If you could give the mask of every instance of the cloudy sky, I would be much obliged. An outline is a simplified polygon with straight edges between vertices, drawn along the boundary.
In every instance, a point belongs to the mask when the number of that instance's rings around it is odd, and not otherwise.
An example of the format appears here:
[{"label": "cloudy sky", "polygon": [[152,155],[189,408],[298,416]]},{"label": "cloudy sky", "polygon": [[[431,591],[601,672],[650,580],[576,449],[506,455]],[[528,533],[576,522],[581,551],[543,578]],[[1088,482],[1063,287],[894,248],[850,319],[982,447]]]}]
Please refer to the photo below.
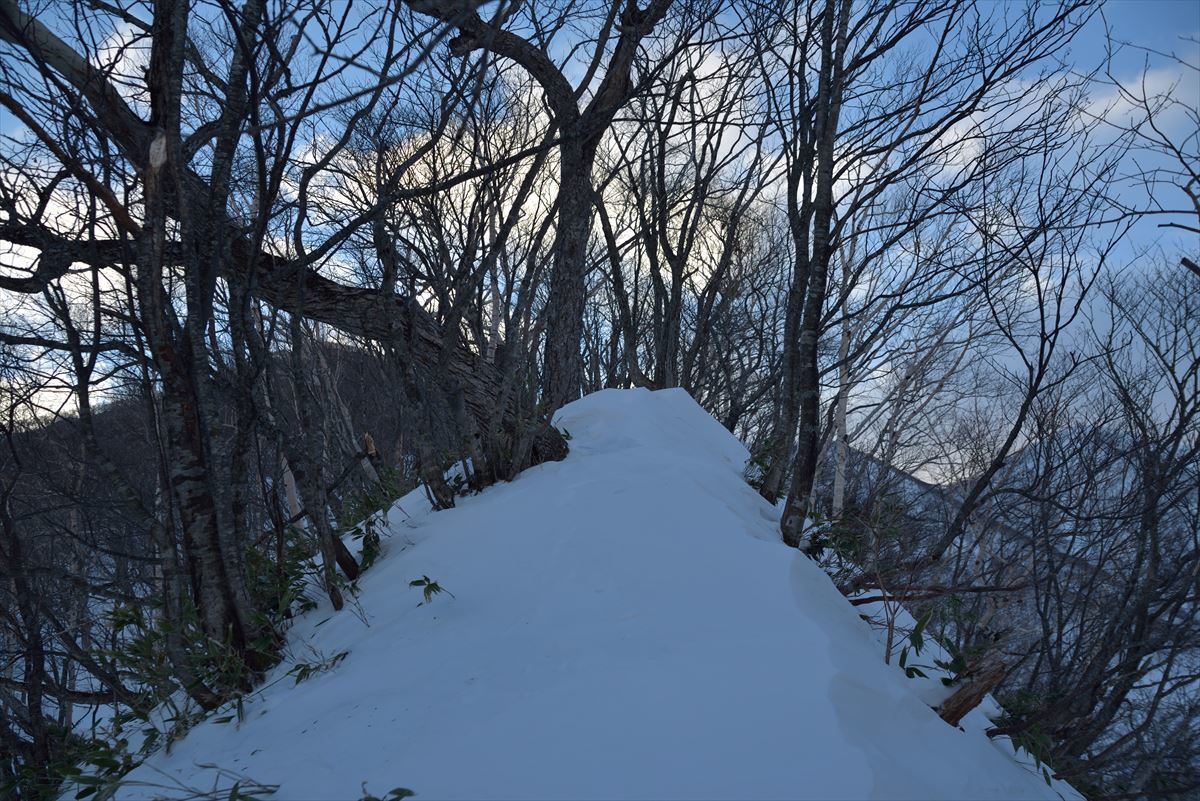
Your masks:
[{"label": "cloudy sky", "polygon": [[[1109,0],[1103,12],[1116,37],[1162,49],[1168,47],[1183,49],[1183,44],[1178,37],[1189,35],[1194,38],[1200,35],[1200,3],[1195,0]],[[1192,51],[1197,47],[1193,43]]]},{"label": "cloudy sky", "polygon": [[[1114,39],[1134,45],[1117,53],[1112,64],[1112,75],[1127,86],[1136,86],[1145,74],[1148,87],[1155,91],[1173,87],[1174,98],[1193,109],[1200,108],[1200,0],[1107,0],[1102,13],[1076,41],[1072,47],[1074,59],[1081,68],[1103,61],[1106,44],[1106,25]],[[1197,236],[1161,229],[1162,217],[1142,220],[1127,239],[1122,255],[1131,260],[1138,251],[1154,250],[1160,245],[1169,252],[1179,247],[1192,251],[1197,250]],[[1192,137],[1190,151],[1195,154],[1200,132],[1196,132],[1195,119],[1175,112],[1164,127],[1177,143]],[[1180,191],[1178,197],[1161,199],[1177,207],[1187,201]],[[1187,67],[1172,59],[1172,55],[1192,67]]]}]

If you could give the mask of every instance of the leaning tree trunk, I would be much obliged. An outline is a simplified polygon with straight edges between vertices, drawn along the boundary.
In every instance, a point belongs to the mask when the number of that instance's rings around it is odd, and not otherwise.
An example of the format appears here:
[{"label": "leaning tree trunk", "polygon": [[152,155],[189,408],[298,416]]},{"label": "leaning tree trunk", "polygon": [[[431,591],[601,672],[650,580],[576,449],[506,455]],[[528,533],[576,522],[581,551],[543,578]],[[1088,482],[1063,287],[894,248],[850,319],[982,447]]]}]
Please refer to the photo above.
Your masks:
[{"label": "leaning tree trunk", "polygon": [[313,385],[320,385],[320,380],[313,377],[305,350],[316,350],[316,345],[307,339],[297,317],[291,319],[292,375],[298,425],[296,431],[285,431],[283,437],[288,448],[289,464],[322,558],[322,576],[326,591],[335,610],[340,610],[345,602],[337,585],[336,568],[340,567],[348,579],[352,581],[359,577],[359,565],[335,533],[329,519],[329,502],[322,462],[326,439],[326,417],[323,405],[313,395]]},{"label": "leaning tree trunk", "polygon": [[1007,674],[1007,666],[1000,659],[994,659],[976,667],[968,673],[951,696],[941,703],[937,709],[938,714],[944,721],[953,726],[957,726],[963,717],[978,706],[988,694],[1000,684]]}]

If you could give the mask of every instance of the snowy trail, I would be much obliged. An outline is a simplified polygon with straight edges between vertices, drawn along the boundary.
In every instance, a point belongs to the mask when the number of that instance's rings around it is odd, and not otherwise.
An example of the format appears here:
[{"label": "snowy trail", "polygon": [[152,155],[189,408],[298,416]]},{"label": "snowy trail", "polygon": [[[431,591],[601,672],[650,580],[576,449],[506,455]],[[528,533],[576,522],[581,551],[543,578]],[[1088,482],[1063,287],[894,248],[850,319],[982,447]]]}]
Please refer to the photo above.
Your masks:
[{"label": "snowy trail", "polygon": [[[157,786],[127,786],[117,798],[155,798],[173,781],[197,790],[213,787],[212,763],[279,788],[276,800],[359,799],[363,783],[378,796],[399,785],[417,791],[418,800],[480,798],[571,798],[1056,799],[1060,795],[976,729],[959,732],[937,718],[898,669],[884,665],[874,635],[816,566],[778,542],[772,509],[741,479],[747,451],[680,390],[599,392],[565,408],[556,422],[571,432],[571,454],[564,462],[537,467],[448,511],[430,514],[417,493],[392,512],[383,556],[359,583],[367,621],[321,609],[306,615],[289,633],[293,654],[350,652],[338,665],[293,687],[285,662],[248,703],[243,724],[202,722],[168,754],[157,754],[127,778]],[[425,604],[408,582],[424,574],[451,592]]]}]

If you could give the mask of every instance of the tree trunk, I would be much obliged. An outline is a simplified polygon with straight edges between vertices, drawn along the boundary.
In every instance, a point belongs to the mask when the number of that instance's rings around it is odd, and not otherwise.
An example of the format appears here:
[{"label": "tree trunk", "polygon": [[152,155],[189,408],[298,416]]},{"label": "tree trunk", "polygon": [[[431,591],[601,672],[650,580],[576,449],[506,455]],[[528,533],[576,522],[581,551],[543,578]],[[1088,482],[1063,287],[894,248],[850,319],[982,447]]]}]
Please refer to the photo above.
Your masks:
[{"label": "tree trunk", "polygon": [[849,387],[849,372],[847,360],[850,340],[849,322],[848,317],[843,324],[842,337],[839,349],[839,393],[836,401],[837,405],[835,416],[836,435],[835,470],[830,513],[834,519],[840,519],[844,510],[849,448],[847,440],[847,414]]},{"label": "tree trunk", "polygon": [[560,154],[560,184],[558,196],[558,225],[554,246],[554,259],[548,300],[545,354],[545,402],[552,411],[578,398],[582,388],[582,362],[580,348],[583,332],[583,316],[586,298],[587,248],[592,222],[592,166],[596,145],[567,140],[562,143]]},{"label": "tree trunk", "polygon": [[828,282],[828,273],[833,252],[832,227],[835,210],[833,192],[834,147],[840,114],[842,71],[840,60],[844,55],[849,17],[849,2],[828,0],[822,20],[822,60],[817,101],[816,131],[817,137],[816,166],[816,190],[813,215],[812,258],[797,351],[800,410],[797,455],[781,527],[784,542],[795,547],[799,546],[818,467],[820,448],[820,389],[818,363],[818,343]]},{"label": "tree trunk", "polygon": [[[795,436],[800,403],[798,330],[803,310],[803,299],[810,269],[807,226],[806,222],[803,230],[797,233],[793,224],[794,243],[797,251],[793,268],[792,286],[789,290],[785,312],[784,338],[780,384],[780,396],[776,404],[775,419],[762,461],[766,464],[766,472],[759,491],[767,501],[773,504],[779,499]],[[789,194],[793,197],[799,192],[800,183],[790,182]],[[794,218],[801,212],[789,201],[789,214]],[[804,185],[807,194],[807,181]]]},{"label": "tree trunk", "polygon": [[957,726],[963,717],[980,704],[986,695],[998,686],[1007,674],[1009,668],[1001,661],[995,658],[969,672],[949,698],[942,702],[937,709],[939,716],[950,725]]}]

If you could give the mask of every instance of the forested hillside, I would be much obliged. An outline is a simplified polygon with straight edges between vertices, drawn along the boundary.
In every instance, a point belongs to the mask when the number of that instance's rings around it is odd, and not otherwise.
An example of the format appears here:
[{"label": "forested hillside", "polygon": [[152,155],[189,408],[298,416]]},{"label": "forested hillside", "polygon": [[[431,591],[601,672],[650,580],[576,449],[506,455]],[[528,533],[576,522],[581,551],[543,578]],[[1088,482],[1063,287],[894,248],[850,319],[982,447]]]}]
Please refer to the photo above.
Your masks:
[{"label": "forested hillside", "polygon": [[[658,648],[736,648],[745,627],[778,666],[710,676],[719,685],[639,713],[670,717],[670,732],[707,724],[680,711],[748,682],[804,682],[792,638],[859,610],[881,638],[864,670],[892,688],[876,708],[831,696],[830,718],[858,748],[873,721],[897,738],[963,725],[983,754],[1015,747],[1046,781],[1096,799],[1187,798],[1200,788],[1200,21],[1189,4],[1060,0],[0,0],[0,792],[20,800],[120,795],[120,778],[144,760],[160,766],[196,732],[247,725],[243,713],[281,680],[350,668],[354,654],[298,662],[293,651],[315,617],[344,632],[359,614],[404,638],[457,636],[367,603],[375,562],[441,604],[439,575],[407,571],[395,501],[424,497],[431,531],[493,504],[546,475],[541,497],[521,489],[530,537],[511,517],[492,534],[530,548],[581,548],[536,564],[574,566],[586,551],[619,565],[602,591],[625,599],[641,585],[627,535],[644,531],[658,568],[703,571],[705,587],[747,586],[746,617],[633,642],[621,669],[664,670]],[[574,438],[571,413],[600,397],[691,399],[748,450],[743,464],[693,494],[755,499],[773,543],[733,575],[687,554],[688,493],[667,493],[685,471],[690,435],[657,437],[651,405]],[[954,783],[913,784],[887,767],[901,752],[867,749],[880,783],[783,784],[733,738],[706,739],[715,795],[888,797],[975,792]],[[447,794],[593,796],[635,786],[592,782],[582,763],[566,758],[545,785],[527,771],[496,787],[429,783]],[[646,441],[623,452],[629,487],[593,495],[573,473],[606,435]],[[663,508],[630,505],[612,539],[537,529],[548,519],[594,526],[587,508],[651,497],[660,485]],[[556,575],[502,575],[477,586],[518,586],[547,608],[578,603]],[[773,611],[773,571],[795,564],[815,606]],[[645,601],[657,615],[705,592],[668,576]],[[576,690],[624,697],[575,656],[559,665]],[[693,785],[668,769],[642,771],[644,794],[685,796]],[[900,677],[921,697],[908,730],[889,717]],[[795,715],[795,765],[813,764],[802,743],[824,742]],[[488,565],[466,538],[451,549],[468,573]],[[356,799],[368,791],[331,761],[324,770]],[[746,553],[706,527],[697,540]],[[386,736],[414,736],[401,715]]]}]

